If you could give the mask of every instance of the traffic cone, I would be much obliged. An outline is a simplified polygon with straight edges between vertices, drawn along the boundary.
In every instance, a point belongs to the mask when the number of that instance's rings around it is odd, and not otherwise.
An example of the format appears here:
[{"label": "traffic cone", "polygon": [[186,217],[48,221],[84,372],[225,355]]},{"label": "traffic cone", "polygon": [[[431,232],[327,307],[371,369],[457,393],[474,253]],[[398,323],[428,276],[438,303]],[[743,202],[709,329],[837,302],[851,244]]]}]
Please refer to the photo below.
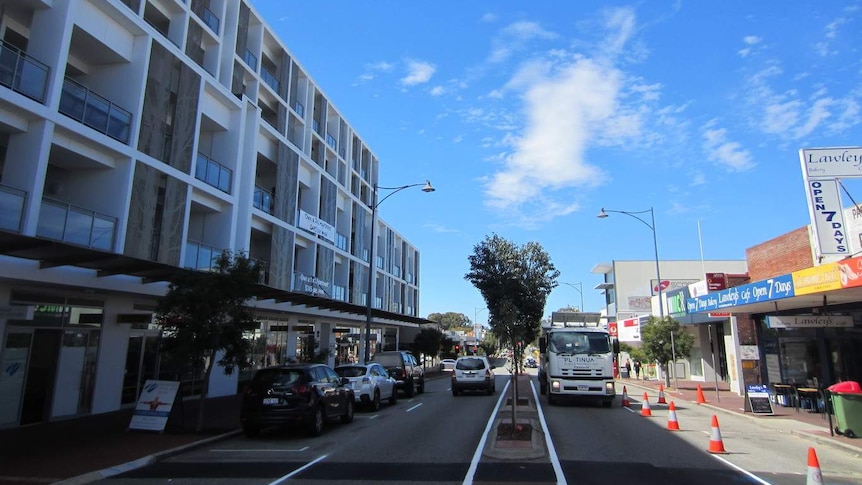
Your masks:
[{"label": "traffic cone", "polygon": [[806,485],[823,485],[823,481],[819,463],[814,447],[809,447],[808,454],[807,477]]},{"label": "traffic cone", "polygon": [[630,406],[630,402],[627,393],[626,386],[623,387],[622,398],[622,406],[628,407]]},{"label": "traffic cone", "polygon": [[644,392],[643,396],[643,400],[641,410],[641,415],[645,417],[651,417],[652,415],[649,402],[648,400],[648,396],[646,392]]},{"label": "traffic cone", "polygon": [[704,395],[702,388],[700,384],[698,384],[697,387],[697,404],[703,404],[707,402]]},{"label": "traffic cone", "polygon": [[677,419],[675,406],[674,401],[671,401],[669,407],[668,418],[667,429],[672,431],[676,431],[680,430],[679,424]]},{"label": "traffic cone", "polygon": [[664,393],[664,389],[663,384],[659,384],[659,393],[657,401],[658,404],[666,404],[667,402]]},{"label": "traffic cone", "polygon": [[720,432],[717,416],[713,414],[711,425],[711,432],[709,446],[708,451],[711,453],[715,453],[722,454],[727,453],[724,447]]}]

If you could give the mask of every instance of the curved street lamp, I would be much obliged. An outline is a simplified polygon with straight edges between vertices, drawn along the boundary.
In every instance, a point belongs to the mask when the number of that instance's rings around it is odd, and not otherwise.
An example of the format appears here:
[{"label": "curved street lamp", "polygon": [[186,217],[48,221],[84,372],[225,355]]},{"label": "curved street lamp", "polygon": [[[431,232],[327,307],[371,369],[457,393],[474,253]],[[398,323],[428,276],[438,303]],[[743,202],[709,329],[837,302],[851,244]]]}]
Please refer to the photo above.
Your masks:
[{"label": "curved street lamp", "polygon": [[[603,207],[597,217],[600,218],[606,218],[610,215],[607,213],[618,213],[627,215],[638,220],[648,227],[652,232],[653,236],[657,285],[657,293],[659,301],[659,308],[660,318],[664,319],[664,308],[662,296],[662,282],[660,274],[659,256],[657,244],[657,238],[654,211],[651,206],[648,210],[640,211],[630,211],[608,210]],[[672,356],[675,368],[676,363],[676,359],[674,338],[672,330],[671,335]],[[651,215],[651,223],[638,215],[647,213]],[[678,390],[677,372],[674,367],[674,376],[675,386]]]},{"label": "curved street lamp", "polygon": [[[370,338],[373,315],[372,315],[374,296],[374,284],[376,277],[376,271],[377,267],[375,259],[377,214],[377,207],[388,198],[396,193],[408,188],[422,186],[422,192],[433,192],[436,190],[427,179],[425,183],[410,184],[396,187],[383,187],[379,186],[375,183],[373,186],[373,192],[370,241],[369,260],[368,283],[366,302],[366,312],[365,339],[363,362],[367,364],[370,360]],[[377,199],[379,190],[391,190],[388,194],[379,201]]]},{"label": "curved street lamp", "polygon": [[584,312],[584,304],[583,291],[582,282],[576,283],[571,283],[561,282],[561,284],[569,286],[577,290],[580,295],[580,300],[581,304],[579,308],[579,312]]}]

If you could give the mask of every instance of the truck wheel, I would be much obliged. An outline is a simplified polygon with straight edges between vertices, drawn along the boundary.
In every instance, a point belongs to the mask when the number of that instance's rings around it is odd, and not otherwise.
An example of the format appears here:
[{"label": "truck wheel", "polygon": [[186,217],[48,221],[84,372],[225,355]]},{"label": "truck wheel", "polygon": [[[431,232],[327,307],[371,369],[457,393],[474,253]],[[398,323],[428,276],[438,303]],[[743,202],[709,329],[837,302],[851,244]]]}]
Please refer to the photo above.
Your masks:
[{"label": "truck wheel", "polygon": [[548,393],[548,401],[549,405],[553,406],[557,405],[558,401],[557,397],[553,394],[552,393]]},{"label": "truck wheel", "polygon": [[540,390],[540,395],[546,395],[548,390],[548,386],[546,381],[544,380],[540,380],[539,384]]},{"label": "truck wheel", "polygon": [[614,401],[608,400],[604,401],[602,401],[602,407],[606,408],[610,408],[612,406],[612,402]]},{"label": "truck wheel", "polygon": [[406,384],[405,387],[405,392],[407,397],[413,397],[415,393],[415,383],[412,377]]}]

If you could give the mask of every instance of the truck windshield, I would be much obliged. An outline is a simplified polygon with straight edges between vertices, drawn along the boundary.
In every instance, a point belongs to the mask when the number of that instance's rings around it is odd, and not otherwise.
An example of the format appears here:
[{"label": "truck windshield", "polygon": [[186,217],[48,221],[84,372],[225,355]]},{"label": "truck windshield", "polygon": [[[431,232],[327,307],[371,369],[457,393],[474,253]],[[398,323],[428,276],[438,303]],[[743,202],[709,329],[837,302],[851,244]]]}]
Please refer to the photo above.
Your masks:
[{"label": "truck windshield", "polygon": [[550,335],[549,342],[549,350],[556,353],[581,354],[602,353],[606,353],[610,352],[609,341],[607,335],[599,333],[593,334],[570,332],[555,332]]}]

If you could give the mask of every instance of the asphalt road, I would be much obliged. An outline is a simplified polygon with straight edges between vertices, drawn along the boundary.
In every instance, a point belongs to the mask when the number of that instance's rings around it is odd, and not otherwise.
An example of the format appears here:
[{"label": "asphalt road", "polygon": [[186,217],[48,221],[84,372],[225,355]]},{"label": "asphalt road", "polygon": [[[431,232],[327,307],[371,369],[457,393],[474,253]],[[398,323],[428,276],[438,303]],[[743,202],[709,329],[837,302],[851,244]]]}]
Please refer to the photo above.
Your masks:
[{"label": "asphalt road", "polygon": [[[498,405],[503,401],[508,375],[498,372],[497,394],[469,393],[453,398],[447,378],[426,382],[426,393],[411,398],[401,397],[395,406],[384,405],[378,412],[359,411],[353,423],[345,425],[338,422],[331,423],[321,437],[310,438],[301,430],[273,430],[253,439],[240,436],[199,448],[153,465],[105,480],[113,484],[288,484],[458,484],[467,483],[672,484],[701,485],[747,483],[806,484],[806,441],[778,431],[755,428],[750,420],[721,414],[722,438],[730,454],[716,455],[707,452],[712,414],[707,409],[694,406],[676,409],[682,431],[668,432],[666,406],[653,405],[653,417],[641,417],[638,406],[605,408],[576,402],[550,407],[544,397],[539,397],[540,413],[548,428],[548,456],[537,460],[503,461],[482,456],[483,439]],[[825,484],[862,484],[860,458],[822,448],[818,452],[821,463],[830,463]]]}]

